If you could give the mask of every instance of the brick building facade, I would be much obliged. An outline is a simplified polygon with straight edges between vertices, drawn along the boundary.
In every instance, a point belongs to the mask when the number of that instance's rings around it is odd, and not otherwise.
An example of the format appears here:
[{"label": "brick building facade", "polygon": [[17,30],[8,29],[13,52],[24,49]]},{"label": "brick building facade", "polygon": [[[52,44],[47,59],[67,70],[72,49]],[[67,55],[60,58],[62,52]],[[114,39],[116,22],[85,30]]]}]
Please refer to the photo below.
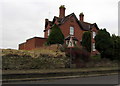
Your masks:
[{"label": "brick building facade", "polygon": [[[65,12],[66,8],[65,9],[64,5],[61,5],[59,8],[59,17],[55,16],[54,17],[52,21],[49,21],[49,19],[45,19],[45,25],[44,34],[44,38],[39,37],[35,37],[27,40],[25,43],[19,44],[19,49],[30,50],[43,46],[43,45],[46,41],[46,40],[48,37],[51,31],[52,26],[55,24],[57,24],[60,28],[64,36],[64,37],[68,37],[70,35],[74,36],[78,41],[77,42],[77,43],[79,46],[82,40],[82,37],[83,33],[87,31],[91,31],[92,41],[92,46],[91,44],[92,49],[92,53],[96,52],[95,46],[95,42],[94,38],[97,33],[97,32],[99,29],[96,23],[94,23],[92,24],[84,21],[84,14],[82,13],[80,13],[79,18],[79,20],[74,13],[68,14],[70,15],[65,16]],[[65,43],[67,43],[66,41]]]}]

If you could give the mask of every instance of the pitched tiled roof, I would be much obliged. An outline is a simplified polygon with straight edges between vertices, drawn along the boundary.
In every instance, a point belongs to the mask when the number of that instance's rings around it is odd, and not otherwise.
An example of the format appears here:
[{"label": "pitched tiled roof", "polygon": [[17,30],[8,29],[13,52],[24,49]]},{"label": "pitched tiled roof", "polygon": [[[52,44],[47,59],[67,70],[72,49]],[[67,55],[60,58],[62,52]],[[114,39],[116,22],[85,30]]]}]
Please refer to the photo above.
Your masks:
[{"label": "pitched tiled roof", "polygon": [[56,18],[59,23],[59,25],[65,24],[63,23],[65,22],[72,16],[74,16],[76,20],[76,21],[81,28],[82,30],[87,31],[91,29],[93,27],[97,27],[95,28],[99,29],[96,23],[92,24],[91,23],[83,22],[77,19],[76,15],[73,13],[70,14],[70,15],[63,17],[65,18],[60,18],[55,16],[53,20],[53,24],[54,23]]}]

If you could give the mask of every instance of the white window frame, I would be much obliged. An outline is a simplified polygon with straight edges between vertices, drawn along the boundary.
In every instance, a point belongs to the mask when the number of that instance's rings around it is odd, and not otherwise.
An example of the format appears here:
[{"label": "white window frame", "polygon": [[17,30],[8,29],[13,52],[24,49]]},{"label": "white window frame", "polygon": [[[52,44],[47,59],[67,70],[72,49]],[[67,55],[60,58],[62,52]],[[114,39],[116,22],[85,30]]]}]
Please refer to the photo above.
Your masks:
[{"label": "white window frame", "polygon": [[95,47],[95,43],[92,43],[92,50],[95,51],[96,51]]},{"label": "white window frame", "polygon": [[96,35],[96,32],[94,31],[92,33],[94,39]]},{"label": "white window frame", "polygon": [[68,39],[67,41],[66,39],[66,45],[70,44],[69,43]]},{"label": "white window frame", "polygon": [[74,27],[70,26],[70,35],[74,35]]}]

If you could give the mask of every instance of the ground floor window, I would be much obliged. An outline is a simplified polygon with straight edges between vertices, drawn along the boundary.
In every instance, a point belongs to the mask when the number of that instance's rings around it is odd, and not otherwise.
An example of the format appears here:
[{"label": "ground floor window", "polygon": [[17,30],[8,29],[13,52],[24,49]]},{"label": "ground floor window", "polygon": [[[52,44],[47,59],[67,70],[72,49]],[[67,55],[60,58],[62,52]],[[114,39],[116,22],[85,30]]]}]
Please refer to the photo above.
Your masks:
[{"label": "ground floor window", "polygon": [[95,47],[95,43],[93,43],[92,46],[92,50],[95,51],[96,51]]}]

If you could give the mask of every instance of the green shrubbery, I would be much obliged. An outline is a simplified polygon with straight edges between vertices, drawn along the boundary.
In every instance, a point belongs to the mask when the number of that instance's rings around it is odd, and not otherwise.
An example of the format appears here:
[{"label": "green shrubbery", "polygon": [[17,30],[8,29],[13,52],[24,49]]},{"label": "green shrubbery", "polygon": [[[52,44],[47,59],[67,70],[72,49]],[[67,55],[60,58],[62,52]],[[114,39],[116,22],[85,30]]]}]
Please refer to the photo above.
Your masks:
[{"label": "green shrubbery", "polygon": [[97,61],[101,60],[101,55],[99,54],[95,55],[92,55],[91,58],[92,60],[96,60]]},{"label": "green shrubbery", "polygon": [[47,40],[47,44],[44,45],[46,45],[59,44],[63,44],[64,42],[64,36],[61,30],[58,26],[59,25],[54,24],[52,28],[51,29],[50,35],[49,36]]},{"label": "green shrubbery", "polygon": [[119,60],[120,62],[120,36],[117,36],[114,34],[111,36],[109,32],[105,29],[100,29],[97,34],[95,38],[96,43],[95,44],[95,48],[100,52],[101,56],[101,58],[107,58],[111,60]]},{"label": "green shrubbery", "polygon": [[91,32],[89,30],[88,32],[84,32],[83,36],[82,37],[82,46],[89,52],[91,52]]}]

